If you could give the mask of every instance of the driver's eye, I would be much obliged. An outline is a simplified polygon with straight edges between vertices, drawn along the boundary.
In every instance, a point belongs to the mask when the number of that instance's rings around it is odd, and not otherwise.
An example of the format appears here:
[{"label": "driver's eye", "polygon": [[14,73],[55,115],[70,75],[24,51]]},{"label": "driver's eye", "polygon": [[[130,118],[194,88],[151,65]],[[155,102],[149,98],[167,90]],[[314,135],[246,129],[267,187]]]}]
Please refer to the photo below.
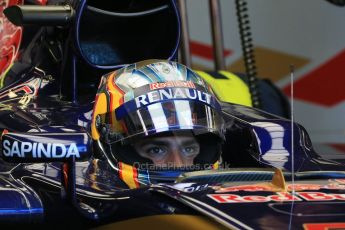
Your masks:
[{"label": "driver's eye", "polygon": [[164,150],[162,148],[158,147],[151,147],[153,148],[149,148],[147,151],[147,153],[154,154],[160,154],[164,152]]},{"label": "driver's eye", "polygon": [[199,149],[198,146],[186,146],[188,147],[184,147],[182,150],[183,155],[186,155],[184,156],[189,157],[197,155],[199,153]]},{"label": "driver's eye", "polygon": [[159,158],[165,156],[167,153],[168,152],[166,148],[158,146],[152,146],[154,147],[150,147],[145,150],[145,155],[149,156],[147,157],[155,158]]}]

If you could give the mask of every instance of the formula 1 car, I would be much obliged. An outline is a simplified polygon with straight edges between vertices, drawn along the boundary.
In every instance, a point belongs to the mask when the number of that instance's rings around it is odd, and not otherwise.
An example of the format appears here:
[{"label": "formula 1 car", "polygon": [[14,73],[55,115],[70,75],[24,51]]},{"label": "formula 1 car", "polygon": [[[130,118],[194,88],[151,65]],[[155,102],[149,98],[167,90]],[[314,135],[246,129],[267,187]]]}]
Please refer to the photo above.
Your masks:
[{"label": "formula 1 car", "polygon": [[[323,159],[313,148],[307,132],[301,125],[284,118],[233,101],[221,103],[222,115],[227,122],[226,143],[222,148],[223,169],[165,173],[163,178],[161,173],[147,175],[145,170],[136,168],[122,175],[117,165],[102,152],[95,151],[94,142],[91,136],[92,117],[97,88],[102,76],[134,62],[153,58],[176,60],[180,29],[177,8],[174,0],[130,0],[107,2],[81,0],[73,1],[66,5],[55,0],[53,5],[44,6],[26,5],[22,6],[14,5],[3,11],[9,20],[17,25],[30,25],[35,33],[18,57],[2,77],[2,86],[0,90],[0,121],[1,143],[0,176],[0,226],[21,226],[59,228],[65,227],[106,229],[123,227],[127,228],[216,229],[315,229],[344,228],[345,166],[339,163]],[[215,88],[216,94],[220,95],[222,88]]]}]

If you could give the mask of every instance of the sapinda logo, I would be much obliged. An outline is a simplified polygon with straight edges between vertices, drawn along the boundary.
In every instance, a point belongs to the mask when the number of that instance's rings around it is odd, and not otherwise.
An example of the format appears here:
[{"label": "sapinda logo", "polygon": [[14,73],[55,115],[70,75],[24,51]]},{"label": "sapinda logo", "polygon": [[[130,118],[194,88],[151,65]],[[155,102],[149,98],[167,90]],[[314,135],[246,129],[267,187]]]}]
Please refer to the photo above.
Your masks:
[{"label": "sapinda logo", "polygon": [[243,196],[232,194],[210,194],[206,195],[218,203],[254,203],[277,202],[301,201],[303,200],[310,201],[327,201],[338,200],[345,201],[345,194],[330,194],[319,192],[297,192],[293,195],[287,192],[279,192],[274,195],[264,196],[253,195]]},{"label": "sapinda logo", "polygon": [[15,157],[22,158],[32,158],[36,159],[43,158],[53,158],[51,159],[60,158],[69,158],[73,156],[80,159],[80,154],[77,146],[74,142],[69,145],[65,145],[60,143],[47,143],[27,142],[23,142],[13,141],[12,143],[8,140],[3,140],[3,155],[6,157],[17,158]]}]

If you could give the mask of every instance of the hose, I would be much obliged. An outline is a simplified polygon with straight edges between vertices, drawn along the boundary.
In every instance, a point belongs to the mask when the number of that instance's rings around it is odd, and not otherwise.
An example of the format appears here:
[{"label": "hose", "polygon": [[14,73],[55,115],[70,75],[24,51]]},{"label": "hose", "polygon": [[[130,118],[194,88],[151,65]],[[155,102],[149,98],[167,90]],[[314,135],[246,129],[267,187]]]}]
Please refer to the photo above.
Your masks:
[{"label": "hose", "polygon": [[242,49],[247,77],[248,77],[248,86],[251,94],[252,104],[254,108],[261,108],[260,91],[259,93],[258,86],[257,69],[255,60],[254,49],[252,42],[253,41],[251,32],[250,31],[250,23],[248,13],[247,2],[244,0],[235,0],[236,9],[236,13],[238,21],[239,30]]}]

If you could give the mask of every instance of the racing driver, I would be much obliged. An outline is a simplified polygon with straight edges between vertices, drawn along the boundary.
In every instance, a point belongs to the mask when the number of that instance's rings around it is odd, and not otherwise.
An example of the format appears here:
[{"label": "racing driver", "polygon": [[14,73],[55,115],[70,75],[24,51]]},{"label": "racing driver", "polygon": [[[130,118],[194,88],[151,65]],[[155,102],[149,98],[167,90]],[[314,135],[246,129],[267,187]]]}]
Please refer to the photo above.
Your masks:
[{"label": "racing driver", "polygon": [[[101,81],[95,101],[92,126],[92,135],[97,147],[119,173],[129,187],[134,188],[151,182],[158,178],[174,179],[183,171],[199,170],[216,168],[220,160],[221,145],[224,140],[224,123],[221,113],[219,103],[211,89],[199,75],[185,66],[176,62],[159,60],[149,60],[130,65],[104,76]],[[127,178],[129,171],[132,179]]]}]

